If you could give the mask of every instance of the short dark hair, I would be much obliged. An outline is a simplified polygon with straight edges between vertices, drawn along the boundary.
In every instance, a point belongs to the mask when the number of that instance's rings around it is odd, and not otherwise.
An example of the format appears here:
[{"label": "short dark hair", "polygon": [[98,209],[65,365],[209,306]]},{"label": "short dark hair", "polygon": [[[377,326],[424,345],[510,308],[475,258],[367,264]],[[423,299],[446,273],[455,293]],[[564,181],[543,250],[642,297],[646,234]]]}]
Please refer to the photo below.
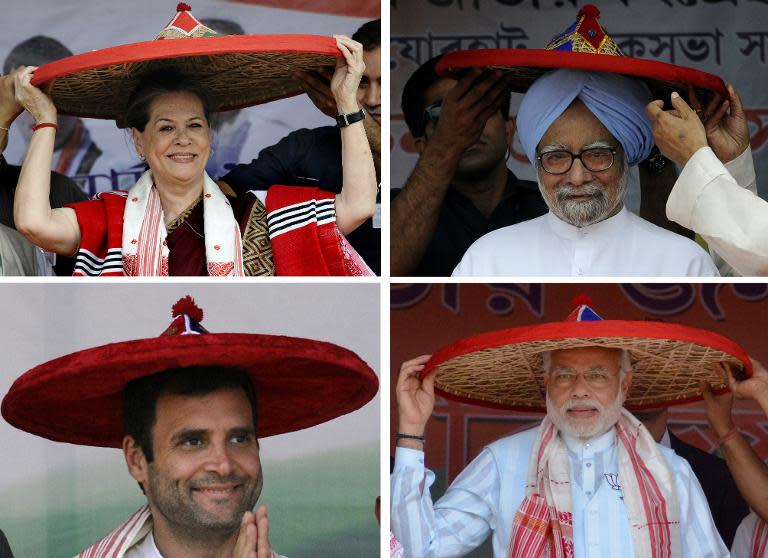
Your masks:
[{"label": "short dark hair", "polygon": [[6,57],[3,68],[3,73],[8,74],[16,68],[20,66],[39,66],[43,64],[71,56],[73,54],[69,49],[56,39],[42,35],[37,35],[23,41],[15,46]]},{"label": "short dark hair", "polygon": [[158,97],[164,94],[174,92],[188,92],[198,97],[201,102],[206,120],[210,123],[210,113],[214,110],[210,94],[198,81],[171,68],[167,68],[149,73],[141,77],[139,83],[129,97],[125,111],[125,121],[128,126],[143,132],[149,120],[151,103]]},{"label": "short dark hair", "polygon": [[371,51],[381,46],[381,20],[379,19],[369,21],[364,24],[352,35],[352,39],[362,44],[364,51]]},{"label": "short dark hair", "polygon": [[[401,106],[405,121],[413,137],[417,138],[424,136],[427,122],[424,115],[426,107],[426,91],[434,84],[443,78],[437,74],[436,67],[443,55],[440,55],[429,60],[420,66],[410,77],[403,88]],[[506,96],[500,108],[500,112],[505,119],[509,118],[511,99],[511,93]]]},{"label": "short dark hair", "polygon": [[237,368],[224,368],[208,366],[194,366],[171,369],[129,382],[123,390],[123,424],[124,434],[132,437],[142,450],[149,464],[153,461],[152,429],[156,421],[157,400],[164,395],[201,396],[225,389],[242,389],[251,406],[254,429],[258,426],[258,410],[257,399],[253,383],[245,371]]}]

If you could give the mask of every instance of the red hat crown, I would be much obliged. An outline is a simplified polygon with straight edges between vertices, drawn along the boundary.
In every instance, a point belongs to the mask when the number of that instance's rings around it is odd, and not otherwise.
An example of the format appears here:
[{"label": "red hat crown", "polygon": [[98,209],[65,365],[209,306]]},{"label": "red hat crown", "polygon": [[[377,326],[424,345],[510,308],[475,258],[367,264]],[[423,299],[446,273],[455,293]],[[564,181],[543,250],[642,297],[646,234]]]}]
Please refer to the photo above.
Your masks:
[{"label": "red hat crown", "polygon": [[556,50],[570,52],[584,52],[620,56],[624,56],[618,46],[602,27],[598,21],[600,13],[596,6],[589,4],[581,8],[574,23],[562,33],[555,36],[546,47],[547,50]]},{"label": "red hat crown", "polygon": [[177,12],[175,16],[159,34],[154,39],[159,40],[183,38],[197,37],[218,36],[221,35],[206,26],[191,13],[191,8],[187,3],[180,2],[177,6]]},{"label": "red hat crown", "polygon": [[568,322],[599,321],[603,320],[592,308],[593,303],[590,297],[582,293],[572,299],[571,304],[574,308],[564,321]]},{"label": "red hat crown", "polygon": [[188,295],[178,300],[172,307],[172,314],[173,320],[169,326],[160,336],[205,334],[209,333],[201,324],[203,317],[203,311],[195,302],[192,296]]}]

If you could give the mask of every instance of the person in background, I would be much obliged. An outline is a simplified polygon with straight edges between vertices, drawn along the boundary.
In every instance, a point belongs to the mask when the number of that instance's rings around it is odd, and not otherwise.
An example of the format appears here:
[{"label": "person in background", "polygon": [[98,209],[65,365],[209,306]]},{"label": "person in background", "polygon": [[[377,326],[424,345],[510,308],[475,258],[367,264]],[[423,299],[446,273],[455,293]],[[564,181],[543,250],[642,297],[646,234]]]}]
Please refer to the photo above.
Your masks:
[{"label": "person in background", "polygon": [[768,203],[757,195],[756,178],[746,118],[740,97],[729,84],[730,99],[723,100],[716,95],[705,108],[701,108],[694,93],[690,96],[693,108],[676,92],[671,95],[672,110],[663,111],[664,100],[656,100],[647,105],[647,113],[653,124],[653,133],[657,145],[663,154],[683,168],[667,200],[666,211],[669,218],[697,232],[708,244],[713,257],[720,258],[732,267],[729,275],[768,276]]},{"label": "person in background", "polygon": [[[276,144],[262,150],[257,158],[248,163],[237,165],[218,180],[224,191],[232,190],[239,195],[250,190],[263,190],[274,184],[317,187],[328,192],[340,193],[342,183],[341,132],[335,125],[316,128],[295,130]],[[363,60],[365,67],[357,92],[357,101],[365,113],[363,124],[373,158],[379,189],[376,200],[376,209],[373,216],[347,235],[347,239],[376,274],[380,274],[381,240],[380,196],[381,126],[381,20],[372,20],[364,24],[352,35],[352,39],[363,45]],[[323,72],[297,72],[294,76],[320,111],[335,119],[339,112],[329,85],[332,74],[330,70]]]}]

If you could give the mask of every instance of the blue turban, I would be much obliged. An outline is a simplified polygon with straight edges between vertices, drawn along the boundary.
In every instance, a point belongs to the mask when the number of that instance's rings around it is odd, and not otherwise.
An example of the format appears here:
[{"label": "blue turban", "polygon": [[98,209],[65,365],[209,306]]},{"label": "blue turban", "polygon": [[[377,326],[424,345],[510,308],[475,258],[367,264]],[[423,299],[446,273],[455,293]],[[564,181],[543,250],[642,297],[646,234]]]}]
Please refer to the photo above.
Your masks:
[{"label": "blue turban", "polygon": [[577,96],[621,144],[625,152],[630,166],[634,165],[648,157],[654,144],[650,121],[645,113],[645,106],[651,99],[650,91],[642,81],[612,73],[559,69],[546,74],[534,82],[524,97],[517,114],[517,127],[519,139],[530,161],[535,165],[537,145],[550,126],[571,104]]}]

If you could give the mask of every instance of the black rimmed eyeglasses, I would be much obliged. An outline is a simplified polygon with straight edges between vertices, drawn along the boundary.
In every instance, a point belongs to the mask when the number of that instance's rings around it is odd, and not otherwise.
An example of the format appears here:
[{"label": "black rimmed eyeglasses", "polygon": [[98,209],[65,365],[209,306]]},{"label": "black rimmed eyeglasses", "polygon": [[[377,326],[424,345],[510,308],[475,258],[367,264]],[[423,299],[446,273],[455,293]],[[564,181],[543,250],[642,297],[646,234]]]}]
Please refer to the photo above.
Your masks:
[{"label": "black rimmed eyeglasses", "polygon": [[571,168],[575,159],[579,159],[584,167],[591,172],[599,172],[607,170],[614,164],[615,156],[618,150],[607,147],[596,147],[583,150],[580,154],[575,154],[566,150],[558,150],[548,151],[537,156],[537,159],[542,169],[550,174],[557,175],[561,175],[567,173]]}]

